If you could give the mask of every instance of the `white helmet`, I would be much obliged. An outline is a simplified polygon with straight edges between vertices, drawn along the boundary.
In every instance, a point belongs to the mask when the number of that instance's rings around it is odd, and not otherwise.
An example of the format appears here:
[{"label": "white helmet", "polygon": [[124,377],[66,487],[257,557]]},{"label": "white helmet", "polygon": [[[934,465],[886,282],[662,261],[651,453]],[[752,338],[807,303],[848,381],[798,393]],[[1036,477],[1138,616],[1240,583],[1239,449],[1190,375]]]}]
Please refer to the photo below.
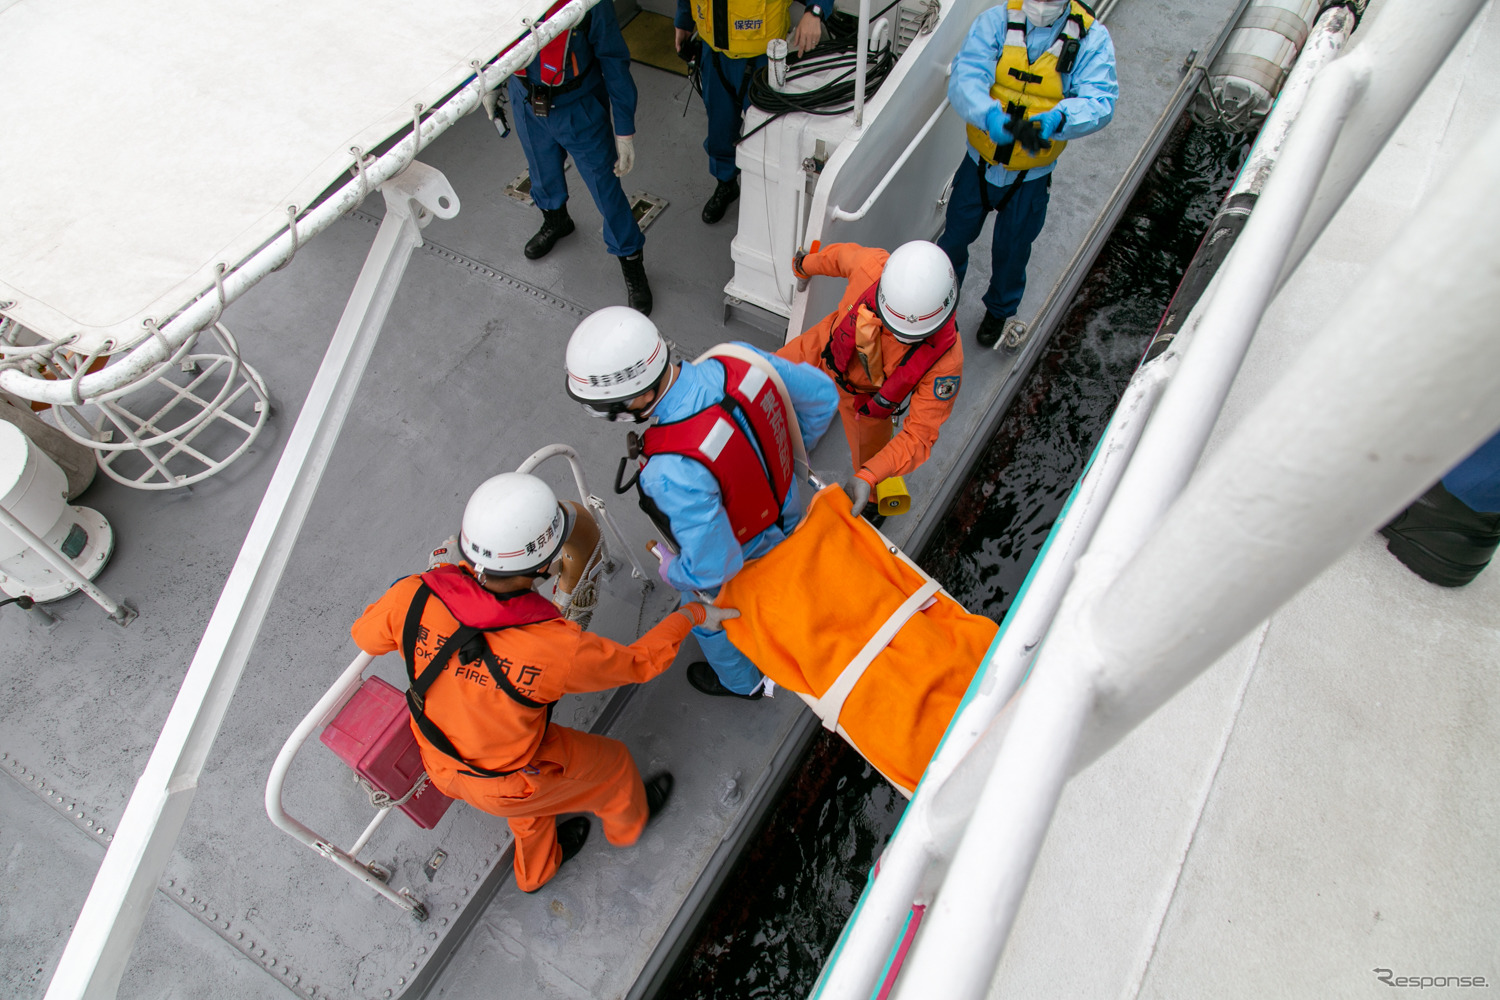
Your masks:
[{"label": "white helmet", "polygon": [[948,256],[935,244],[928,241],[911,241],[897,248],[887,259],[879,284],[876,303],[880,318],[898,339],[907,343],[919,341],[946,324],[956,307],[958,291],[954,270]]},{"label": "white helmet", "polygon": [[567,394],[586,406],[591,414],[612,419],[634,419],[626,409],[626,403],[655,386],[668,367],[669,351],[656,326],[644,314],[625,306],[611,306],[597,310],[584,319],[573,332],[566,350]]},{"label": "white helmet", "polygon": [[567,507],[559,503],[550,487],[536,476],[520,473],[504,473],[488,479],[477,488],[466,505],[461,524],[460,547],[465,558],[486,576],[513,576],[533,573],[545,566],[557,556],[572,527],[572,515]]}]

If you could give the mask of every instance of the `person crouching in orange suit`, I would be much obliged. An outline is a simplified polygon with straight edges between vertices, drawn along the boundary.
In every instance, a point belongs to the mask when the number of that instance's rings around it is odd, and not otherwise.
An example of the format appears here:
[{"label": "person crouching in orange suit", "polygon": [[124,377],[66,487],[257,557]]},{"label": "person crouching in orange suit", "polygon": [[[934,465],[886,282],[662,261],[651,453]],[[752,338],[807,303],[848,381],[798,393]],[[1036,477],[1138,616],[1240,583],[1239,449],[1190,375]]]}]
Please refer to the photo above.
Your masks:
[{"label": "person crouching in orange suit", "polygon": [[[855,476],[845,488],[853,500],[853,513],[863,513],[877,482],[907,474],[926,460],[950,412],[962,378],[963,352],[956,326],[957,285],[949,258],[932,242],[913,240],[892,252],[845,243],[797,254],[792,267],[798,278],[821,275],[847,278],[847,287],[838,308],[776,352],[785,359],[819,366],[833,377],[841,389],[839,411],[852,456]],[[895,416],[908,409],[899,433],[895,433]]]},{"label": "person crouching in orange suit", "polygon": [[556,824],[557,813],[588,810],[600,818],[606,838],[617,847],[635,844],[649,819],[663,808],[673,784],[666,771],[643,783],[629,750],[620,742],[548,722],[552,705],[567,693],[593,692],[652,679],[670,667],[681,643],[695,625],[715,630],[738,612],[694,603],[683,605],[630,646],[583,631],[532,587],[559,554],[572,526],[573,511],[559,504],[550,488],[534,476],[510,472],[485,481],[471,497],[463,516],[459,547],[463,559],[398,581],[352,625],[355,644],[373,656],[400,650],[407,664],[412,727],[431,783],[447,795],[506,819],[515,839],[514,873],[521,890],[534,893],[582,848],[590,827],[586,816]]}]

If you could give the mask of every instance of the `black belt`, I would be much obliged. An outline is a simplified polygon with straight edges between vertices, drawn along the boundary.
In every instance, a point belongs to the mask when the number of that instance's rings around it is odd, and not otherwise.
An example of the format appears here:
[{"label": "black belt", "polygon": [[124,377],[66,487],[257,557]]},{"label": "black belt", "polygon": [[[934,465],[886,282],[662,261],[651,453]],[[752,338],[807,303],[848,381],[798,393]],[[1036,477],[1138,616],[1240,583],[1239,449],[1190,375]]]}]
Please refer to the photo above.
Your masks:
[{"label": "black belt", "polygon": [[534,84],[529,78],[523,75],[514,77],[521,85],[529,97],[539,87],[543,88],[554,98],[572,92],[592,80],[594,65],[592,64],[584,72],[559,85]]}]

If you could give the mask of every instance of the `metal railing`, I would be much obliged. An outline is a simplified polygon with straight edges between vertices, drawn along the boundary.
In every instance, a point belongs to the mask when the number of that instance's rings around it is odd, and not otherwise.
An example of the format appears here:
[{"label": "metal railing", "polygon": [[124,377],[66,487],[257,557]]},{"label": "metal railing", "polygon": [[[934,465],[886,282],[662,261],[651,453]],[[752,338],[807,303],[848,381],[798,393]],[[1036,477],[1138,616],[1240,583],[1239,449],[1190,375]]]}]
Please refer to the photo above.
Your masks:
[{"label": "metal railing", "polygon": [[[1262,403],[1195,475],[1203,449],[1262,314],[1283,279],[1328,222],[1483,5],[1483,0],[1389,0],[1353,52],[1332,62],[1327,48],[1302,73],[1328,62],[1312,83],[1286,87],[1307,97],[1243,233],[1209,292],[1170,349],[1140,369],[986,660],[983,676],[953,722],[814,994],[821,1000],[866,1000],[869,996],[979,998],[989,986],[1065,783],[1195,678],[1253,626],[1422,491],[1500,426],[1500,341],[1493,336],[1493,311],[1500,308],[1500,206],[1474,197],[1500,154],[1500,123],[1471,151]],[[1427,320],[1422,352],[1410,352],[1407,319],[1420,312]],[[1428,257],[1415,277],[1404,247],[1421,246]],[[1325,34],[1348,12],[1334,10],[1318,21]],[[1010,698],[1029,668],[1033,677],[1020,697]],[[1266,141],[1278,142],[1283,131],[1268,123]]]}]

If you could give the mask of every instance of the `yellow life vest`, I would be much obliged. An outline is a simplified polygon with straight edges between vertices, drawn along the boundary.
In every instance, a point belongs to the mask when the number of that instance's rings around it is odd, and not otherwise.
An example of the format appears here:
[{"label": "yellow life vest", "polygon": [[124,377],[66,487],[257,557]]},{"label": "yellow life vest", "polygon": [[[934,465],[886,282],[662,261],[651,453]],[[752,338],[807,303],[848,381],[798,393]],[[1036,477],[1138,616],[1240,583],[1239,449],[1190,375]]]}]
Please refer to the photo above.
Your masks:
[{"label": "yellow life vest", "polygon": [[789,0],[691,0],[691,10],[700,38],[715,50],[732,58],[752,58],[765,55],[769,41],[787,36],[790,29]]},{"label": "yellow life vest", "polygon": [[[1094,18],[1090,10],[1077,0],[1071,1],[1064,28],[1052,46],[1033,63],[1028,60],[1025,18],[1021,11],[1023,0],[1009,0],[1007,28],[990,95],[1009,113],[1016,106],[1026,109],[1028,119],[1052,109],[1064,96],[1062,75],[1073,69],[1081,39],[1093,25]],[[966,129],[969,142],[986,162],[1018,171],[1049,165],[1057,159],[1066,145],[1065,141],[1053,139],[1049,147],[1033,155],[1014,143],[998,148],[984,128],[970,125]]]}]

